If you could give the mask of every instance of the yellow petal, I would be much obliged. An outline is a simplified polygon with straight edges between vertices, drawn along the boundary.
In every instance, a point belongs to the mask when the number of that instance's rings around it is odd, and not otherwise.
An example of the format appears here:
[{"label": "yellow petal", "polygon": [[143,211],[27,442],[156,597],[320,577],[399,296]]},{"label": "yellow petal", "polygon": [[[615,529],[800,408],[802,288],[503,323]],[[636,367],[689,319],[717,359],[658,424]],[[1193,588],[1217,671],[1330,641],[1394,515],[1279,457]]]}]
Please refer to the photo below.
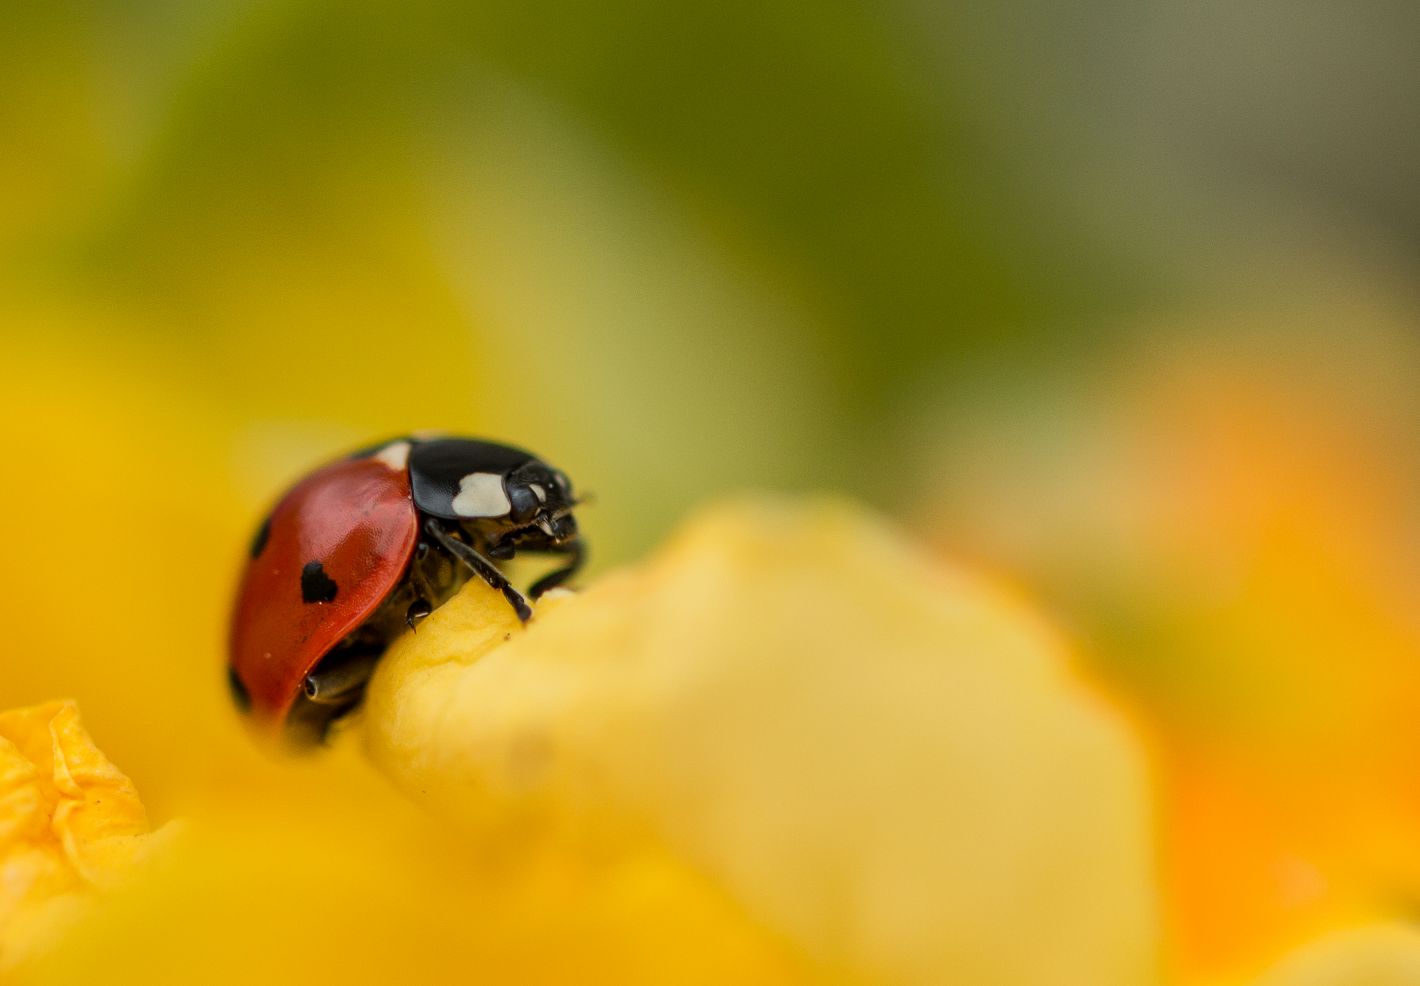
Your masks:
[{"label": "yellow petal", "polygon": [[819,970],[888,981],[1141,986],[1156,979],[1156,921],[1146,782],[1136,746],[1118,721],[1073,680],[1058,642],[1026,609],[973,577],[935,567],[883,526],[850,506],[765,500],[726,505],[701,514],[651,562],[604,579],[577,597],[547,601],[524,633],[500,597],[473,584],[390,650],[369,689],[364,729],[371,758],[407,792],[458,821],[474,842],[513,832],[563,847],[591,865],[651,855],[705,876],[767,936],[786,941]]},{"label": "yellow petal", "polygon": [[1299,950],[1258,981],[1257,986],[1417,986],[1420,982],[1420,929],[1407,925],[1380,925],[1336,933]]},{"label": "yellow petal", "polygon": [[77,709],[72,702],[54,702],[0,713],[0,968],[10,967],[46,936],[88,887],[107,885],[125,873],[143,849],[148,830],[147,818],[133,784],[104,757],[81,726]]},{"label": "yellow petal", "polygon": [[697,875],[665,858],[625,859],[606,866],[559,851],[521,852],[515,844],[468,845],[371,776],[365,790],[333,791],[329,805],[259,801],[190,818],[181,837],[163,848],[161,862],[84,912],[60,942],[24,967],[14,986],[57,986],[75,983],[198,983],[215,986],[261,983],[510,983],[525,984],[614,983],[620,986],[774,984],[795,981],[792,965]]}]

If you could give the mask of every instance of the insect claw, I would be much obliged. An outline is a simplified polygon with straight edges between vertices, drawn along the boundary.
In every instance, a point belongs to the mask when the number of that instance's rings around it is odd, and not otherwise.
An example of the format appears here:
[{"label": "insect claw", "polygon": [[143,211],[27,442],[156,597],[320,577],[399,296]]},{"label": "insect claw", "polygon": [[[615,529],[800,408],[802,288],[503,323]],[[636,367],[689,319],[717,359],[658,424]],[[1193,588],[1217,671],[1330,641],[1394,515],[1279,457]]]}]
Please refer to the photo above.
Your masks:
[{"label": "insect claw", "polygon": [[411,630],[415,629],[416,623],[427,617],[432,611],[432,606],[425,598],[416,598],[410,605],[407,611],[405,622]]}]

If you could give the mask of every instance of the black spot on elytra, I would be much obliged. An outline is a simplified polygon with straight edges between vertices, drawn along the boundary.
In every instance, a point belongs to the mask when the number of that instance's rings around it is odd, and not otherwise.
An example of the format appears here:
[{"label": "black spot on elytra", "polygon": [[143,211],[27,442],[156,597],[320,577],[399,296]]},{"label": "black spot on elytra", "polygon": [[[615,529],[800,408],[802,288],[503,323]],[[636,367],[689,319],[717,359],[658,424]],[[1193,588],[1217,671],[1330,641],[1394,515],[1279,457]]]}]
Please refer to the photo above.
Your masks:
[{"label": "black spot on elytra", "polygon": [[248,691],[234,668],[228,667],[228,682],[233,700],[238,709],[244,713],[249,711],[251,703]]},{"label": "black spot on elytra", "polygon": [[266,546],[270,536],[271,530],[271,518],[267,517],[262,523],[255,535],[250,545],[250,556],[253,560],[260,555]]},{"label": "black spot on elytra", "polygon": [[334,600],[338,591],[338,584],[324,572],[322,563],[317,560],[309,561],[303,568],[301,575],[301,588],[303,601],[307,603],[328,603]]}]

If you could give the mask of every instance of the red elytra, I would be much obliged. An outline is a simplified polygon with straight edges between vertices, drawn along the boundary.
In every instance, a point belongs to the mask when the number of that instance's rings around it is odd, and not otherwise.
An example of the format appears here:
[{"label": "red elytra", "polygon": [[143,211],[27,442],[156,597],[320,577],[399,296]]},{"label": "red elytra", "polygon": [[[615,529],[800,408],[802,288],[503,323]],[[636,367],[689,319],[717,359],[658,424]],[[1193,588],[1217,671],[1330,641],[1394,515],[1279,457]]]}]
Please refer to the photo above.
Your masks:
[{"label": "red elytra", "polygon": [[[247,695],[254,720],[279,733],[307,677],[327,652],[372,615],[403,577],[418,540],[418,516],[411,494],[409,472],[372,457],[341,460],[314,472],[285,495],[272,514],[259,550],[247,565],[238,592],[230,636],[231,669]],[[320,560],[321,600],[313,603],[303,596],[303,571],[314,558]]]}]

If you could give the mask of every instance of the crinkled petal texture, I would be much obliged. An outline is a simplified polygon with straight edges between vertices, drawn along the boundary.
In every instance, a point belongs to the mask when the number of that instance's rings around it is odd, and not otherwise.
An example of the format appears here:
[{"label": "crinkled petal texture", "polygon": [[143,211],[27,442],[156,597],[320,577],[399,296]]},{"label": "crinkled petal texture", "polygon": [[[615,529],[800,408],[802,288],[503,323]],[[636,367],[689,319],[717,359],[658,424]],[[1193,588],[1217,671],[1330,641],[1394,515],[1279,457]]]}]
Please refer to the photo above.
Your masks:
[{"label": "crinkled petal texture", "polygon": [[796,956],[785,976],[898,983],[1137,986],[1158,980],[1156,893],[1146,778],[1137,746],[1121,723],[1072,676],[1058,641],[1026,610],[998,589],[929,561],[875,520],[846,505],[765,499],[705,511],[649,563],[605,578],[579,596],[546,600],[528,630],[520,633],[505,603],[482,585],[471,585],[390,650],[370,687],[364,725],[368,753],[403,789],[456,821],[472,842],[505,841],[509,830],[595,867],[674,868],[716,889],[753,930]]},{"label": "crinkled petal texture", "polygon": [[77,709],[72,702],[55,702],[0,713],[0,969],[10,968],[38,945],[43,944],[78,906],[88,889],[110,885],[121,877],[144,848],[149,825],[133,784],[99,751],[81,725]]}]

